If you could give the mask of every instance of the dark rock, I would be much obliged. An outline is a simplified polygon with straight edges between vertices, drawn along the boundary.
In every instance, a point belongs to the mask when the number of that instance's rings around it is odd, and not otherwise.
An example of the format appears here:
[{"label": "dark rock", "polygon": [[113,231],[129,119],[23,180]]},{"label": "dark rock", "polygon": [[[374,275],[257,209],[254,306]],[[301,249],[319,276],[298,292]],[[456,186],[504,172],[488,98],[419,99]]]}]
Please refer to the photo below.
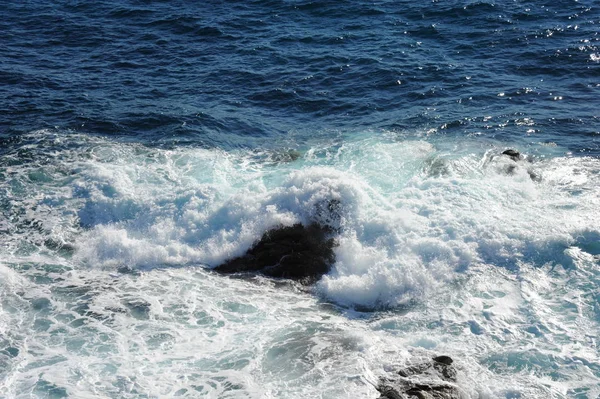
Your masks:
[{"label": "dark rock", "polygon": [[448,356],[442,355],[443,356],[438,356],[433,358],[434,361],[440,363],[447,365],[451,365],[453,363],[453,359]]},{"label": "dark rock", "polygon": [[283,278],[298,280],[305,284],[313,283],[329,271],[331,264],[336,260],[333,250],[335,243],[330,236],[330,229],[314,223],[308,226],[300,224],[278,227],[265,233],[257,243],[242,256],[227,261],[213,270],[222,273],[238,273],[257,272],[270,277]]},{"label": "dark rock", "polygon": [[399,393],[393,386],[389,386],[385,384],[380,384],[377,388],[378,390],[381,394],[380,399],[406,399],[405,395]]},{"label": "dark rock", "polygon": [[518,151],[511,149],[509,149],[502,152],[502,155],[505,155],[509,157],[514,161],[518,161],[523,159],[523,157]]},{"label": "dark rock", "polygon": [[467,397],[462,390],[456,385],[457,377],[456,369],[452,365],[454,360],[448,356],[438,356],[429,361],[425,361],[397,370],[397,374],[400,378],[382,378],[377,388],[381,395],[380,399],[407,399],[411,398],[428,399],[463,399]]},{"label": "dark rock", "polygon": [[426,363],[422,363],[414,365],[401,369],[397,370],[397,374],[402,377],[408,377],[425,373],[428,369],[432,367],[432,364],[431,364],[427,362]]},{"label": "dark rock", "polygon": [[290,162],[294,161],[298,159],[302,156],[302,153],[296,150],[290,149],[282,154],[281,159],[280,161],[285,162]]},{"label": "dark rock", "polygon": [[381,395],[379,399],[411,399],[415,398],[422,399],[464,399],[467,397],[455,384],[440,381],[438,382],[417,383],[408,381],[390,381],[380,384],[377,388]]},{"label": "dark rock", "polygon": [[519,152],[513,149],[508,149],[504,151],[503,150],[502,155],[507,157],[516,163],[509,165],[505,165],[504,170],[506,174],[512,175],[516,173],[517,169],[522,167],[526,168],[527,172],[532,180],[537,182],[541,181],[541,177],[539,174],[532,170],[530,166],[528,166],[532,161],[523,155]]},{"label": "dark rock", "polygon": [[274,152],[269,155],[268,160],[269,161],[277,164],[282,163],[289,163],[298,160],[302,155],[302,153],[296,150],[292,149],[284,150]]},{"label": "dark rock", "polygon": [[420,399],[430,399],[428,398],[443,399],[458,398],[461,396],[457,396],[456,388],[451,385],[427,384],[416,384],[405,392],[410,396],[415,396]]},{"label": "dark rock", "polygon": [[[455,382],[457,377],[455,368],[450,366],[451,363],[449,364],[438,362],[434,362],[433,365],[434,368],[441,376],[444,380]],[[449,359],[452,363],[452,359],[446,356],[443,357]]]}]

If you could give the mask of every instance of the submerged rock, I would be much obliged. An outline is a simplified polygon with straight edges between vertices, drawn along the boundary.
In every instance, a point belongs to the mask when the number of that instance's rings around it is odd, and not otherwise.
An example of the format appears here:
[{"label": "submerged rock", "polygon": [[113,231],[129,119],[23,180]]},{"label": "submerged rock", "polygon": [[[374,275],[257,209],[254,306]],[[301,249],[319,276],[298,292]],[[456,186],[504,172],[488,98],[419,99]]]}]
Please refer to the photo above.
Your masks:
[{"label": "submerged rock", "polygon": [[292,149],[287,149],[289,150],[285,150],[272,153],[270,157],[273,162],[280,163],[287,163],[295,161],[301,157],[302,153],[296,150]]},{"label": "submerged rock", "polygon": [[213,269],[224,274],[255,272],[271,277],[284,278],[298,280],[304,284],[311,284],[328,272],[335,259],[333,249],[336,243],[330,236],[330,229],[314,223],[307,226],[300,224],[278,227],[266,232],[258,242],[242,256],[231,259]]},{"label": "submerged rock", "polygon": [[408,367],[397,370],[398,377],[390,378],[382,378],[377,388],[381,394],[380,399],[410,399],[414,398],[423,399],[464,399],[468,396],[456,385],[457,371],[452,365],[454,361],[448,356],[437,356],[429,361],[425,361]]}]

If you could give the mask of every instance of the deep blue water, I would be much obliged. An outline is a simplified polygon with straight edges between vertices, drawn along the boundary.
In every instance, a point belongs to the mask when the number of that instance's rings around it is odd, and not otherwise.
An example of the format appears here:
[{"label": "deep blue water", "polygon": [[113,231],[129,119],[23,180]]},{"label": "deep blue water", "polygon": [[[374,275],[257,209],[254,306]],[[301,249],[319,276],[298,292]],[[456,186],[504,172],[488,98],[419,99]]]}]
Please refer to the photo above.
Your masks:
[{"label": "deep blue water", "polygon": [[[600,4],[597,0],[401,1],[4,1],[0,2],[0,398],[378,398],[377,381],[392,376],[396,367],[414,365],[438,355],[452,356],[457,372],[456,388],[467,398],[598,399],[600,392]],[[336,259],[329,272],[310,288],[260,277],[228,277],[215,274],[211,268],[246,251],[270,228],[297,223],[318,223],[332,228]],[[501,154],[510,147],[523,153],[518,161]],[[428,376],[413,375],[412,383],[428,383]]]},{"label": "deep blue water", "polygon": [[[600,127],[597,102],[600,97],[599,8],[593,1],[435,1],[426,3],[411,1],[214,1],[198,2],[108,1],[92,2],[66,1],[48,2],[7,2],[0,12],[0,81],[2,137],[11,137],[40,128],[54,128],[90,134],[129,136],[146,142],[195,143],[226,148],[259,146],[294,135],[297,140],[325,132],[367,129],[405,132],[435,129],[436,134],[456,136],[474,134],[518,142],[557,141],[577,153],[598,155]],[[535,122],[533,127],[519,122],[525,119]]]}]

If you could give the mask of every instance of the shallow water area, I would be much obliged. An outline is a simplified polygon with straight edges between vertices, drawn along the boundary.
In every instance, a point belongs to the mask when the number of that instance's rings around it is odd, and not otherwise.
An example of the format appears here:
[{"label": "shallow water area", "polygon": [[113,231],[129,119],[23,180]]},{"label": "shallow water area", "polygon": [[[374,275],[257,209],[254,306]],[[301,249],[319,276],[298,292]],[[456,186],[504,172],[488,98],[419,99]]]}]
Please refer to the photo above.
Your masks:
[{"label": "shallow water area", "polygon": [[[372,389],[361,380],[364,371],[355,354],[363,344],[356,326],[333,311],[322,310],[314,298],[298,292],[293,288],[277,289],[270,282],[227,279],[206,272],[199,268],[186,268],[146,272],[137,276],[100,273],[96,271],[67,272],[51,283],[38,286],[18,278],[12,270],[3,267],[4,287],[15,291],[4,295],[3,306],[13,311],[8,320],[20,327],[20,332],[12,331],[4,340],[11,349],[5,358],[8,396],[84,397],[88,396],[153,397],[162,396],[207,397],[280,397],[326,393],[331,397],[348,395],[350,390],[368,394]],[[344,373],[346,382],[343,386],[331,386],[330,367]]]}]

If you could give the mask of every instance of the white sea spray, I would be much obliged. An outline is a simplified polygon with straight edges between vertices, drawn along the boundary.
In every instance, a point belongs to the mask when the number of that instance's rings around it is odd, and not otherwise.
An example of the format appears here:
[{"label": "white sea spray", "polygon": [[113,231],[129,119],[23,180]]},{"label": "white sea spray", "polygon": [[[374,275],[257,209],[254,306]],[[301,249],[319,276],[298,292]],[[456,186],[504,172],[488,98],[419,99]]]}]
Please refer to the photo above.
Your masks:
[{"label": "white sea spray", "polygon": [[[48,160],[6,167],[2,188],[11,194],[2,246],[2,365],[3,389],[14,397],[40,396],[50,391],[56,396],[91,397],[97,396],[268,397],[375,397],[375,381],[392,364],[409,364],[412,358],[442,353],[456,358],[460,384],[472,397],[569,397],[575,391],[594,397],[599,373],[597,337],[600,227],[596,218],[600,195],[598,159],[552,156],[533,163],[520,163],[508,174],[499,146],[490,150],[466,139],[458,152],[432,141],[404,141],[392,135],[359,135],[340,144],[316,143],[291,162],[272,162],[260,152],[193,148],[162,149],[101,138],[61,135],[43,131],[32,134],[38,142],[26,150],[54,153]],[[332,225],[336,233],[336,264],[310,291],[264,279],[236,279],[213,274],[209,269],[230,257],[242,254],[270,227],[315,221]],[[322,211],[330,200],[340,201],[335,216]],[[541,175],[540,182],[530,179],[530,168]]]}]

